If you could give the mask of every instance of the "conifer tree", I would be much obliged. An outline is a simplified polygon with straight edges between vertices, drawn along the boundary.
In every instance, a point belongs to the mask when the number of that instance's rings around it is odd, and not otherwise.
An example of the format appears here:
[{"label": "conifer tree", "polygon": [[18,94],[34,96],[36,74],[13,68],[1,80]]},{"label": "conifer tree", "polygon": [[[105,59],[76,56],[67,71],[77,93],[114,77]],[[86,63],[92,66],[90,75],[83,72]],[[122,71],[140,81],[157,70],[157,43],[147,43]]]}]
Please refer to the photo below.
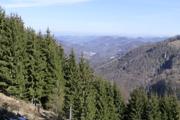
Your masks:
[{"label": "conifer tree", "polygon": [[0,22],[2,23],[0,23],[1,28],[0,33],[0,59],[1,57],[0,61],[0,65],[1,67],[0,72],[1,80],[2,80],[1,84],[3,87],[4,88],[8,89],[13,83],[13,73],[12,75],[13,71],[13,43],[11,31],[11,22],[12,22],[10,18],[5,16],[5,12],[2,10],[0,10],[1,14],[0,17],[1,15]]},{"label": "conifer tree", "polygon": [[[63,70],[64,72],[65,86],[64,108],[63,108],[66,119],[67,117],[68,119],[69,115],[70,110],[69,112],[70,107],[72,107],[73,116],[74,120],[75,118],[80,119],[81,115],[81,111],[77,110],[76,106],[74,106],[74,100],[77,102],[81,102],[80,101],[78,96],[78,100],[75,100],[76,98],[74,97],[79,95],[77,94],[79,89],[77,88],[79,88],[78,83],[79,78],[78,67],[76,63],[75,55],[72,49],[70,56],[69,54],[69,58],[65,60],[65,64]],[[78,103],[79,105],[82,103]]]},{"label": "conifer tree", "polygon": [[146,113],[145,118],[147,120],[161,120],[161,114],[159,104],[158,96],[153,95],[152,94],[148,100],[148,102],[146,108],[145,115]]},{"label": "conifer tree", "polygon": [[113,87],[113,91],[114,95],[113,96],[115,108],[115,112],[117,115],[117,120],[122,120],[124,116],[123,113],[124,115],[125,105],[123,101],[122,97],[120,93],[120,91],[114,82]]},{"label": "conifer tree", "polygon": [[160,103],[161,117],[162,120],[179,120],[180,118],[179,107],[178,102],[176,98],[177,97],[171,96],[166,96],[162,98]]},{"label": "conifer tree", "polygon": [[57,113],[60,115],[62,113],[64,94],[64,78],[63,73],[62,69],[63,70],[62,66],[63,60],[62,62],[63,58],[63,53],[61,52],[63,52],[61,47],[56,45],[58,44],[56,42],[53,38],[52,41],[50,45],[50,49],[52,57],[52,61],[54,72],[53,71],[55,83],[54,86],[54,88],[52,90],[52,94],[50,96],[50,103],[52,107],[56,112]]},{"label": "conifer tree", "polygon": [[106,97],[105,82],[100,78],[95,78],[97,79],[95,87],[96,87],[97,94],[96,95],[96,115],[95,119],[100,119],[98,120],[104,119],[102,120],[106,120],[109,118],[106,116],[106,112],[108,112],[107,107],[106,101]]},{"label": "conifer tree", "polygon": [[179,106],[177,99],[175,96],[169,96],[170,112],[169,110],[169,119],[175,120],[179,120],[180,119],[180,115]]},{"label": "conifer tree", "polygon": [[107,99],[108,111],[112,111],[107,113],[109,114],[106,113],[106,115],[107,115],[109,120],[114,120],[114,119],[118,120],[118,114],[116,112],[116,107],[114,103],[115,102],[114,99],[114,90],[113,86],[109,83],[107,81],[106,85],[106,89],[107,93],[106,92],[107,98],[106,96]]},{"label": "conifer tree", "polygon": [[8,90],[11,94],[21,98],[23,99],[25,97],[25,93],[26,87],[25,88],[26,81],[24,76],[25,72],[24,73],[25,69],[23,63],[23,62],[25,55],[25,42],[24,25],[20,17],[15,14],[11,14],[10,19],[10,21],[11,39],[13,42],[12,47],[11,45],[12,51],[12,58],[13,56],[12,63],[12,73],[11,71],[12,77],[12,84],[8,89]]},{"label": "conifer tree", "polygon": [[33,102],[38,102],[40,98],[40,95],[42,91],[42,89],[38,88],[43,86],[39,86],[40,79],[39,81],[38,77],[39,75],[37,71],[38,69],[38,62],[40,61],[36,60],[39,58],[38,55],[36,40],[37,39],[35,33],[35,31],[31,29],[28,29],[27,32],[27,38],[26,49],[25,66],[26,73],[25,74],[25,78],[27,82],[26,84],[27,88],[27,99]]},{"label": "conifer tree", "polygon": [[[54,77],[56,77],[55,72],[54,57],[53,52],[54,54],[53,47],[56,47],[54,46],[53,46],[53,42],[54,42],[49,29],[47,29],[46,34],[44,36],[43,44],[41,50],[42,48],[42,58],[44,59],[45,63],[45,71],[44,80],[45,84],[43,94],[45,95],[42,99],[42,100],[44,103],[48,103],[49,101],[50,95],[53,94],[53,89],[57,87],[55,87],[56,84],[56,80],[58,80]],[[48,104],[45,104],[45,107],[48,107]],[[59,74],[61,74],[60,72]]]},{"label": "conifer tree", "polygon": [[[95,81],[95,87],[97,92],[96,95],[96,114],[95,119],[111,120],[116,119],[118,120],[118,114],[116,112],[116,106],[114,102],[114,97],[113,88],[110,83],[105,81],[100,78],[96,78],[97,81]],[[110,111],[112,112],[109,112]]]},{"label": "conifer tree", "polygon": [[145,110],[147,102],[147,96],[143,88],[140,88],[136,89],[131,93],[129,102],[127,106],[126,115],[127,113],[126,119],[129,120],[143,120],[143,119],[145,115]]},{"label": "conifer tree", "polygon": [[6,73],[7,69],[8,61],[6,61],[6,59],[8,56],[4,54],[7,53],[5,50],[7,46],[7,42],[6,39],[7,41],[6,31],[5,31],[7,22],[5,16],[5,12],[1,7],[0,10],[0,59],[1,57],[0,62],[0,86],[1,88],[6,89],[8,86],[10,82],[10,81],[7,76]]},{"label": "conifer tree", "polygon": [[95,115],[95,99],[94,90],[95,90],[92,85],[93,85],[94,80],[94,76],[92,71],[86,60],[83,58],[83,54],[80,59],[79,65],[79,69],[80,81],[79,79],[80,88],[81,92],[79,97],[81,97],[81,106],[82,110],[81,117],[82,120],[90,120],[94,119]]}]

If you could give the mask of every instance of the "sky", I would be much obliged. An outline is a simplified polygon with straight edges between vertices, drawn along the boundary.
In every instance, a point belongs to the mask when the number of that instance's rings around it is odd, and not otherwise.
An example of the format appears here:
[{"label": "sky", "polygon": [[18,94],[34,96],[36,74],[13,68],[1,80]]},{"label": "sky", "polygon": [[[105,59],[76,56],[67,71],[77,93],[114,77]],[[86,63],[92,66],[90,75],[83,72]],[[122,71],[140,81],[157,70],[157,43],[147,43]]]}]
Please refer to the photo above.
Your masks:
[{"label": "sky", "polygon": [[33,28],[37,31],[43,31],[49,28],[53,33],[58,34],[63,34],[94,35],[122,35],[153,36],[171,36],[175,35],[180,34],[180,0],[0,0],[0,5],[5,9],[7,14],[16,13],[21,16],[26,26],[29,26]]}]

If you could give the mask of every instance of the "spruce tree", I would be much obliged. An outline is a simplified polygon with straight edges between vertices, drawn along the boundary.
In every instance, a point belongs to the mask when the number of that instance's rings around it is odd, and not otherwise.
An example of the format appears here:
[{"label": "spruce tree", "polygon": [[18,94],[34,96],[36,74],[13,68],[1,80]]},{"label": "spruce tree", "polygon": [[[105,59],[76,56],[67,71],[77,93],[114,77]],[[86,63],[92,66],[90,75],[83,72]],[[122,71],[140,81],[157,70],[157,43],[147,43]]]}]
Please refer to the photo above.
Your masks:
[{"label": "spruce tree", "polygon": [[161,116],[161,120],[169,120],[168,117],[168,108],[169,110],[168,105],[169,107],[167,97],[164,97],[160,99],[160,106]]},{"label": "spruce tree", "polygon": [[57,113],[60,115],[62,112],[64,97],[64,83],[62,63],[63,63],[63,52],[61,46],[57,46],[56,40],[52,39],[51,43],[49,47],[50,47],[51,55],[54,72],[53,71],[55,83],[54,86],[54,88],[52,90],[52,94],[50,96],[50,101],[49,101],[52,107],[55,111]]},{"label": "spruce tree", "polygon": [[161,120],[161,114],[159,105],[159,101],[158,98],[159,100],[158,96],[152,95],[151,95],[149,99],[148,97],[148,101],[145,112],[145,119],[148,120]]},{"label": "spruce tree", "polygon": [[106,96],[107,94],[107,99],[108,111],[112,111],[107,113],[109,114],[106,113],[106,115],[107,115],[109,120],[114,120],[114,119],[118,120],[119,118],[118,119],[118,114],[116,113],[116,109],[117,110],[115,105],[114,102],[115,102],[114,99],[114,90],[113,86],[109,83],[107,81],[106,85],[106,89],[107,91]]},{"label": "spruce tree", "polygon": [[40,82],[38,78],[38,77],[40,74],[39,75],[37,71],[38,69],[38,61],[37,59],[39,58],[38,55],[36,40],[37,39],[35,33],[35,31],[29,28],[27,31],[27,37],[26,48],[25,52],[26,50],[25,63],[25,68],[26,72],[25,74],[25,78],[27,82],[26,84],[27,90],[27,99],[33,102],[39,102],[41,92],[43,91],[38,88],[42,86],[39,86],[39,82]]},{"label": "spruce tree", "polygon": [[8,89],[8,90],[11,94],[17,96],[15,97],[19,97],[23,99],[25,96],[26,87],[25,86],[26,82],[24,74],[25,74],[25,69],[23,64],[25,55],[25,43],[26,45],[25,38],[24,25],[20,17],[15,14],[11,14],[10,19],[11,38],[13,42],[12,47],[11,45],[12,53],[11,51],[13,59],[12,60],[13,65],[11,75],[12,73],[12,80],[13,78],[12,84]]},{"label": "spruce tree", "polygon": [[176,98],[177,97],[175,97],[171,95],[170,96],[166,96],[163,98],[162,99],[160,103],[161,117],[161,119],[166,120],[179,120],[180,118],[179,107],[178,102]]},{"label": "spruce tree", "polygon": [[79,97],[81,98],[81,106],[82,110],[81,117],[82,120],[93,120],[95,116],[95,93],[94,95],[95,90],[93,86],[92,87],[94,80],[94,76],[92,71],[86,60],[83,58],[83,54],[80,59],[79,66],[79,72],[80,78],[79,82],[80,86],[80,90],[81,92]]},{"label": "spruce tree", "polygon": [[[65,84],[65,88],[64,105],[64,109],[63,107],[65,118],[66,116],[66,120],[69,117],[70,107],[72,107],[73,118],[76,119],[80,119],[81,117],[81,111],[77,109],[82,109],[79,106],[81,103],[79,103],[80,101],[79,95],[77,94],[80,89],[79,90],[78,82],[79,78],[78,67],[76,63],[75,55],[73,50],[72,49],[70,56],[69,54],[69,58],[65,59],[65,64],[63,68],[64,74]],[[77,108],[76,106],[73,106],[78,104]],[[75,104],[74,103],[74,99],[76,103],[76,104]]]},{"label": "spruce tree", "polygon": [[[96,114],[95,119],[111,120],[116,119],[118,120],[118,115],[116,111],[116,107],[115,103],[114,94],[113,88],[109,82],[105,81],[100,78],[96,78],[95,84],[96,92],[97,90],[96,97]],[[109,112],[110,111],[112,112]]]},{"label": "spruce tree", "polygon": [[13,51],[14,53],[13,49],[13,45],[14,43],[11,32],[11,22],[12,22],[10,18],[11,17],[6,17],[5,12],[2,10],[0,10],[0,27],[1,25],[0,36],[0,67],[1,68],[0,70],[1,82],[2,80],[1,85],[3,88],[8,90],[8,89],[12,84],[13,86]]},{"label": "spruce tree", "polygon": [[109,111],[108,110],[106,102],[107,101],[106,96],[105,81],[104,81],[100,78],[95,78],[98,80],[94,82],[97,84],[95,85],[97,93],[96,96],[96,114],[95,119],[97,119],[102,120],[100,119],[107,120],[108,118],[109,117],[105,114]]},{"label": "spruce tree", "polygon": [[115,83],[113,85],[113,91],[114,95],[113,96],[115,108],[115,112],[117,115],[117,120],[122,120],[124,116],[123,113],[124,115],[125,105],[121,95],[120,91]]},{"label": "spruce tree", "polygon": [[169,119],[174,120],[179,120],[180,118],[180,114],[178,101],[176,97],[177,96],[169,96],[169,103],[170,107],[169,114]]},{"label": "spruce tree", "polygon": [[8,63],[6,60],[7,55],[5,56],[6,50],[5,52],[7,45],[7,41],[6,43],[7,38],[5,28],[6,30],[6,26],[7,22],[6,24],[5,12],[1,7],[0,9],[0,87],[4,89],[6,89],[8,86],[10,82],[10,81],[6,75],[7,74],[5,74],[7,70],[6,65],[7,67]]},{"label": "spruce tree", "polygon": [[145,110],[147,103],[147,96],[144,89],[142,88],[137,88],[139,89],[135,89],[130,95],[130,99],[129,102],[127,106],[126,115],[126,119],[129,120],[143,120],[143,119],[145,115]]}]

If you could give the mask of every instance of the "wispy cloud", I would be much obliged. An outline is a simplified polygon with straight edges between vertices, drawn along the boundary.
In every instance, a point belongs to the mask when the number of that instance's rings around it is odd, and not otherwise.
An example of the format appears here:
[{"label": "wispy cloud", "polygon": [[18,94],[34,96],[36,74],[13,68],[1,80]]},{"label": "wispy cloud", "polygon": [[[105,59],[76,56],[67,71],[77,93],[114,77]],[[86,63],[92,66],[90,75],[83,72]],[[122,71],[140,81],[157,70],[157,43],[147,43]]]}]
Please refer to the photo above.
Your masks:
[{"label": "wispy cloud", "polygon": [[32,7],[47,6],[58,5],[71,4],[75,4],[79,3],[91,1],[89,0],[8,0],[5,2],[0,2],[0,4],[2,7],[9,8],[21,8]]}]

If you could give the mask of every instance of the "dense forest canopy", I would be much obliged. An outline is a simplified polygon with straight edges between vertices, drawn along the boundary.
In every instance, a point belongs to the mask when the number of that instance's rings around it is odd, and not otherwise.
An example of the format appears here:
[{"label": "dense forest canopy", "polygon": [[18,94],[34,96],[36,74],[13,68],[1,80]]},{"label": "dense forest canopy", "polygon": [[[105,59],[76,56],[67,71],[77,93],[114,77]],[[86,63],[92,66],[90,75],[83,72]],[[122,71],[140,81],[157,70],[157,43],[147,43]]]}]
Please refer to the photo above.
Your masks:
[{"label": "dense forest canopy", "polygon": [[70,108],[72,108],[72,116],[73,120],[179,120],[179,109],[176,97],[171,96],[161,97],[152,94],[148,94],[144,89],[137,89],[132,92],[130,100],[125,104],[118,88],[115,83],[111,83],[102,79],[99,77],[94,75],[93,71],[83,56],[77,64],[73,50],[69,56],[64,55],[63,47],[59,44],[57,42],[48,28],[45,35],[40,32],[36,33],[32,28],[25,27],[21,18],[17,14],[6,15],[4,10],[0,8],[0,88],[7,91],[11,95],[23,100],[43,105],[42,108],[52,110],[59,115],[57,119],[69,119]]}]

